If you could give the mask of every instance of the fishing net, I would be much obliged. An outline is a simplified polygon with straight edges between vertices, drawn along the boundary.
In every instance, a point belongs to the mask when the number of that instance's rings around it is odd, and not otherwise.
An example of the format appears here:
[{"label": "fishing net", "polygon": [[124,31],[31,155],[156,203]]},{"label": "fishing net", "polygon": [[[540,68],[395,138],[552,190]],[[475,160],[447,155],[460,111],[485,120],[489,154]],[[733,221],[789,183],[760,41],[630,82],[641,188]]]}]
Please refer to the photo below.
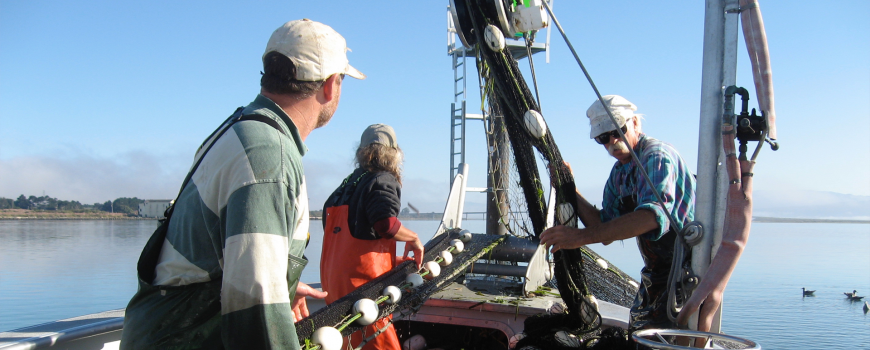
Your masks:
[{"label": "fishing net", "polygon": [[[486,131],[491,155],[489,164],[494,198],[506,204],[498,206],[502,223],[510,234],[531,239],[537,239],[547,226],[547,204],[539,166],[540,161],[550,185],[555,191],[555,206],[567,203],[576,208],[576,188],[571,174],[567,169],[551,133],[547,132],[541,137],[533,136],[524,120],[529,111],[540,112],[540,108],[522,76],[517,62],[507,49],[493,50],[486,45],[483,35],[488,25],[498,26],[498,19],[492,11],[491,0],[455,0],[456,12],[465,37],[476,43],[478,73],[483,79],[482,93],[490,116]],[[595,342],[580,343],[580,347],[590,347],[601,342],[601,317],[594,305],[595,298],[630,308],[637,290],[637,283],[620,270],[614,267],[588,248],[557,251],[554,255],[556,286],[567,307],[567,314],[545,315],[528,319],[523,346],[536,346],[556,349],[555,336],[559,329],[581,339],[596,339]],[[614,330],[607,333],[617,344],[619,339],[626,339],[625,334]],[[578,227],[576,214],[558,223]],[[505,163],[508,153],[513,157],[509,172]],[[595,316],[583,317],[584,312]]]},{"label": "fishing net", "polygon": [[[303,348],[308,348],[307,342],[318,328],[327,326],[336,328],[352,315],[353,305],[359,300],[364,298],[375,300],[380,297],[383,290],[388,286],[399,286],[404,282],[407,275],[418,271],[413,261],[406,261],[387,273],[361,286],[352,292],[296,323],[297,336]],[[459,276],[473,263],[503,241],[505,237],[486,235],[472,235],[472,239],[464,244],[464,250],[460,253],[455,255],[452,263],[443,267],[439,275],[431,280],[412,290],[405,292],[400,300],[394,304],[385,304],[380,307],[378,319],[388,316],[398,311],[404,314],[412,313],[421,307],[429,296],[443,288]],[[451,240],[457,238],[458,234],[455,230],[447,234],[441,235],[428,242],[425,246],[424,261],[434,261],[442,251],[447,250]],[[341,330],[342,335],[347,336],[365,327],[361,325],[353,323]]]}]

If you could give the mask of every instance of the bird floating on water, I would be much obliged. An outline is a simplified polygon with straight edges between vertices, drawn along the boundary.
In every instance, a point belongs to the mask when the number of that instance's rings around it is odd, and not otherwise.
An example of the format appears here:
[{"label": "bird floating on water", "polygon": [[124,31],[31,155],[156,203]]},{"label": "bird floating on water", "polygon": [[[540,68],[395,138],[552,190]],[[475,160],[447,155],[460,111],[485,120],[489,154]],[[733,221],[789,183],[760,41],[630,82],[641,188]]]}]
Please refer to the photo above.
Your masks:
[{"label": "bird floating on water", "polygon": [[814,296],[814,294],[815,290],[806,290],[806,289],[802,287],[803,295],[804,296]]},{"label": "bird floating on water", "polygon": [[851,293],[844,293],[850,301],[862,301],[860,300],[864,298],[863,296],[858,296],[857,294],[857,290],[853,290],[853,292]]}]

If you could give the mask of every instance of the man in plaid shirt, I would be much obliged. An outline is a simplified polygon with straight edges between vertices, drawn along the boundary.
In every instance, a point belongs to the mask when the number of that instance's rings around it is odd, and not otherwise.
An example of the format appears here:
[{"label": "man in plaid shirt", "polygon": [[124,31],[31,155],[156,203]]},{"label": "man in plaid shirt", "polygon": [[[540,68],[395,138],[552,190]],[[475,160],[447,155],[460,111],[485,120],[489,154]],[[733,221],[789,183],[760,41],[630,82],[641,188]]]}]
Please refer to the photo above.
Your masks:
[{"label": "man in plaid shirt", "polygon": [[[577,248],[588,244],[601,243],[608,244],[614,241],[635,237],[645,265],[641,272],[643,280],[631,311],[630,331],[646,328],[675,328],[675,324],[669,321],[666,311],[667,303],[667,281],[672,262],[674,242],[678,231],[694,219],[695,179],[678,153],[672,146],[642,133],[640,116],[634,113],[638,107],[619,95],[608,95],[594,102],[587,111],[591,126],[591,137],[604,146],[610,155],[617,159],[604,190],[601,210],[595,208],[578,191],[576,212],[586,228],[580,229],[557,225],[541,234],[541,243],[552,247],[552,251]],[[653,183],[646,181],[631,156],[629,149],[633,149]],[[610,110],[626,138],[625,142],[621,139],[604,107]],[[672,227],[667,216],[669,212],[676,220],[678,227]],[[657,201],[655,191],[662,196],[664,207]]]}]

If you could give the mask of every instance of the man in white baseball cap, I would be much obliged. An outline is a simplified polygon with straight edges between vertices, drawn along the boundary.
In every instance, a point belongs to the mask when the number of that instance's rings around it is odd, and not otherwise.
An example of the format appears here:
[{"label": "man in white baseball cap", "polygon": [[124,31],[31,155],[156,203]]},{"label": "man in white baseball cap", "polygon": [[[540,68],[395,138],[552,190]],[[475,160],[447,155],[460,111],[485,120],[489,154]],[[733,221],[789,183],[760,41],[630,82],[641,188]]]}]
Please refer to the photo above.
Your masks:
[{"label": "man in white baseball cap", "polygon": [[[637,107],[622,96],[608,95],[593,102],[586,112],[590,122],[590,137],[600,144],[617,160],[612,169],[604,190],[601,210],[591,205],[578,191],[577,196],[577,214],[586,227],[581,229],[564,226],[556,226],[541,233],[541,243],[552,247],[553,252],[560,249],[574,249],[588,244],[601,243],[608,244],[613,241],[636,237],[645,264],[641,272],[642,280],[634,304],[630,310],[630,331],[647,328],[676,328],[667,315],[667,281],[672,262],[674,241],[679,230],[694,219],[695,178],[673,146],[648,136],[642,133],[640,116],[635,113]],[[631,149],[637,154],[642,168],[650,177],[652,184],[646,181],[636,163],[632,161]],[[668,219],[668,212],[676,219],[678,227],[672,227]],[[659,191],[664,201],[664,207],[657,201],[654,191]],[[617,129],[623,131],[624,140]],[[616,123],[608,116],[609,111]]]},{"label": "man in white baseball cap", "polygon": [[285,23],[272,34],[262,58],[263,68],[260,93],[248,106],[241,107],[205,140],[195,156],[195,163],[173,207],[167,211],[167,221],[156,231],[143,250],[138,266],[139,288],[127,307],[121,349],[203,348],[208,349],[300,349],[293,323],[309,315],[304,296],[323,298],[327,295],[298,281],[307,261],[303,255],[309,232],[309,209],[302,157],[308,151],[304,142],[312,131],[327,124],[337,109],[344,75],[363,80],[366,76],[348,64],[346,40],[328,25],[305,19]]}]

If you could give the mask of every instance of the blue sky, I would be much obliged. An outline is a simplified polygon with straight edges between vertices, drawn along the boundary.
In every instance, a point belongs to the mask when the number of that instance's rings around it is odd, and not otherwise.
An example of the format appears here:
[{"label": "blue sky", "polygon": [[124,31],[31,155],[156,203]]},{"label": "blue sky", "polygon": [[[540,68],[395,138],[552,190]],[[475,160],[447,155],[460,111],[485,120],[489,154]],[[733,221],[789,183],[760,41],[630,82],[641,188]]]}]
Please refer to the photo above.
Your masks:
[{"label": "blue sky", "polygon": [[[347,37],[350,63],[368,75],[366,81],[346,80],[339,108],[331,124],[310,134],[305,162],[313,208],[319,207],[326,196],[352,168],[352,152],[364,127],[375,122],[393,125],[406,155],[404,200],[426,211],[441,211],[446,194],[449,175],[449,106],[453,100],[451,60],[447,54],[446,1],[257,1],[242,3],[195,1],[120,2],[116,1],[0,1],[0,6],[0,196],[45,195],[91,203],[121,197],[174,198],[198,144],[236,107],[250,102],[259,90],[260,59],[271,31],[290,19],[308,18],[326,23]],[[819,194],[866,203],[870,190],[870,1],[834,1],[821,6],[811,1],[760,1],[772,56],[780,152],[762,151],[755,173],[756,189],[778,202],[818,204]],[[582,1],[558,0],[553,7],[602,94],[621,94],[636,104],[646,117],[644,132],[675,145],[692,169],[696,168],[704,5],[700,2]],[[589,136],[585,109],[596,99],[560,36],[553,32],[549,64],[541,54],[535,56],[543,113],[565,158],[574,166],[578,187],[596,202],[613,161]],[[470,186],[484,187],[485,151],[481,124],[471,123],[468,133]],[[752,90],[752,79],[741,36],[737,84]],[[468,196],[469,208],[480,208],[483,196]],[[867,208],[853,216],[870,216]],[[756,106],[754,91],[750,105]]]}]

